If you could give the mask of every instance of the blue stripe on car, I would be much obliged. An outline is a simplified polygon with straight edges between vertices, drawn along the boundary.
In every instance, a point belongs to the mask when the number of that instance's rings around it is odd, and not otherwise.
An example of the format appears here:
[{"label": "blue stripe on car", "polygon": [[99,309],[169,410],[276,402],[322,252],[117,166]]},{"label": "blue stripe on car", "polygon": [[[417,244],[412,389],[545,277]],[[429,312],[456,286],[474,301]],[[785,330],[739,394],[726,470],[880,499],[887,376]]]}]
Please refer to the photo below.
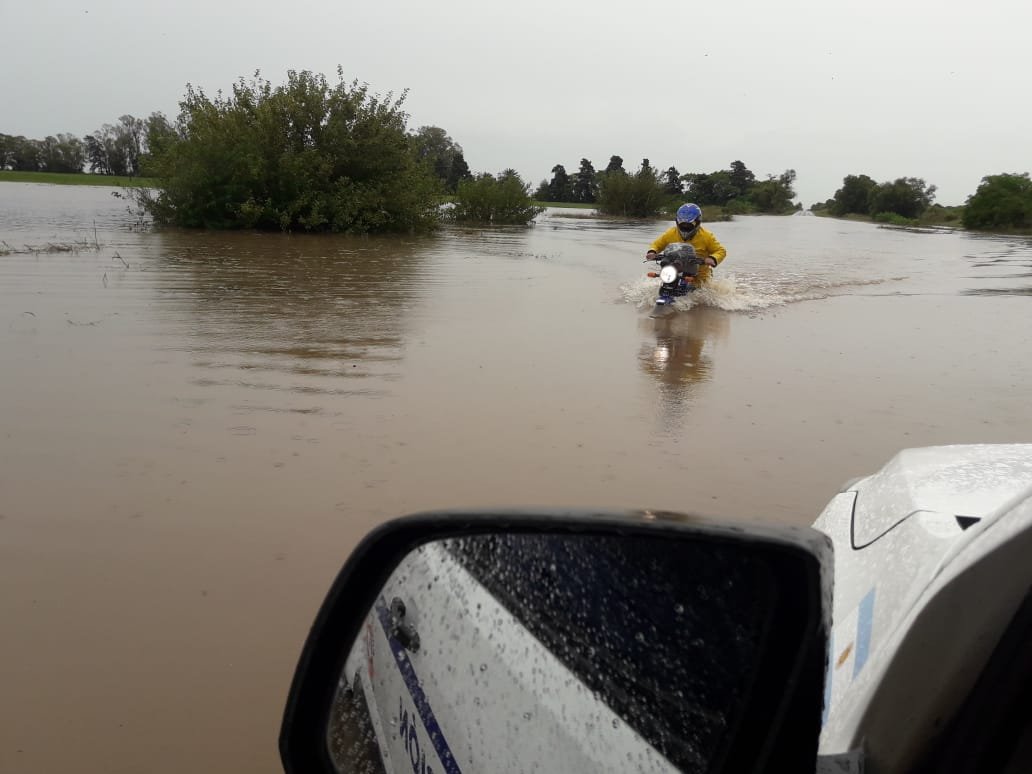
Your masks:
[{"label": "blue stripe on car", "polygon": [[399,641],[391,635],[392,623],[390,613],[384,601],[380,600],[376,602],[376,611],[380,622],[389,643],[398,668],[439,759],[447,774],[461,774],[461,771],[450,749],[443,733],[417,677],[409,655]]},{"label": "blue stripe on car", "polygon": [[854,660],[853,673],[854,678],[859,675],[869,656],[873,622],[873,616],[875,597],[875,590],[873,587],[862,600],[859,607],[855,656]]}]

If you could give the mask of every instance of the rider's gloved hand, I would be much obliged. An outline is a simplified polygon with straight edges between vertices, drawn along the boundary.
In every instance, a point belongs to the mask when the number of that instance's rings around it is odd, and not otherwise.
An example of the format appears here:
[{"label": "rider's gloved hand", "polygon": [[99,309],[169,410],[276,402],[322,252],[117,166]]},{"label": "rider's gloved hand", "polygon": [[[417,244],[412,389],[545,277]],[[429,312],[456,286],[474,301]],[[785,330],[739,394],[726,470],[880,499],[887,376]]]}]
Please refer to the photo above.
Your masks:
[{"label": "rider's gloved hand", "polygon": [[651,260],[655,260],[657,256],[657,252],[654,250],[649,250],[646,254],[645,260],[649,261]]},{"label": "rider's gloved hand", "polygon": [[717,267],[717,261],[712,257],[706,257],[702,259],[702,262],[711,267]]}]

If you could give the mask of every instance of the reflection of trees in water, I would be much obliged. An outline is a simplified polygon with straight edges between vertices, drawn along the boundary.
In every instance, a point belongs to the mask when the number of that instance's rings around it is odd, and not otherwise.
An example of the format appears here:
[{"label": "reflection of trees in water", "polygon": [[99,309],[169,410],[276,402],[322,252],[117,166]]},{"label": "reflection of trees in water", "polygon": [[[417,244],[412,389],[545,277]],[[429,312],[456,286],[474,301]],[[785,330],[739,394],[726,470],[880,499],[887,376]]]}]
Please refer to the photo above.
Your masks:
[{"label": "reflection of trees in water", "polygon": [[[241,233],[159,232],[159,260],[164,282],[159,283],[160,305],[187,313],[195,352],[211,353],[211,360],[198,363],[207,367],[275,371],[314,377],[359,377],[370,374],[354,361],[369,365],[399,360],[407,316],[423,293],[419,280],[422,258],[434,243],[428,240],[381,239]],[[281,384],[263,385],[256,381],[248,386],[282,389]],[[324,391],[309,381],[307,391]]]},{"label": "reflection of trees in water", "polygon": [[726,337],[730,328],[730,317],[725,311],[703,307],[697,307],[687,312],[676,313],[667,317],[646,320],[641,323],[654,331],[654,341],[643,343],[639,355],[639,361],[643,370],[655,378],[659,387],[659,399],[664,423],[676,423],[686,415],[701,384],[711,379],[712,360],[705,343]]}]

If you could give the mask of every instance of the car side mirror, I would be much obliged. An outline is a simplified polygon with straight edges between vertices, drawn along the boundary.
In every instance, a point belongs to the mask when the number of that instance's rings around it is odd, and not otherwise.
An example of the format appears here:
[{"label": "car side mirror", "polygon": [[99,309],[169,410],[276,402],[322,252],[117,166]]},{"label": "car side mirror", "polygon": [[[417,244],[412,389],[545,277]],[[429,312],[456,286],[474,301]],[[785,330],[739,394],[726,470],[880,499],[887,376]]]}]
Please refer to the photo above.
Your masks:
[{"label": "car side mirror", "polygon": [[290,691],[279,741],[286,772],[460,772],[583,771],[714,772],[814,770],[820,726],[829,624],[831,551],[828,540],[814,529],[743,527],[669,513],[426,513],[389,522],[371,533],[354,551],[331,588],[305,643]]}]

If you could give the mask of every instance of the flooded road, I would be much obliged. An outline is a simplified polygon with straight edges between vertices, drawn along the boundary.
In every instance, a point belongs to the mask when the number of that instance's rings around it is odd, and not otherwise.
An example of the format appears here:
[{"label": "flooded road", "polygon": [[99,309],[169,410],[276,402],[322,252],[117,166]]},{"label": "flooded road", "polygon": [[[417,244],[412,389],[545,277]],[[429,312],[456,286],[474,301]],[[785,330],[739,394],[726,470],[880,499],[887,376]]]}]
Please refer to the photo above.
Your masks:
[{"label": "flooded road", "polygon": [[1028,239],[901,231],[813,217],[747,218],[711,226],[730,252],[711,287],[670,320],[649,320],[650,289],[640,255],[665,224],[586,219],[580,211],[548,211],[529,229],[446,229],[435,237],[380,239],[139,231],[109,190],[6,183],[0,187],[0,609],[3,618],[0,771],[277,772],[276,736],[289,680],[309,623],[341,561],[370,526],[395,515],[430,508],[540,505],[662,508],[771,523],[809,524],[843,481],[875,469],[901,448],[931,444],[1030,441],[1032,245]]}]

